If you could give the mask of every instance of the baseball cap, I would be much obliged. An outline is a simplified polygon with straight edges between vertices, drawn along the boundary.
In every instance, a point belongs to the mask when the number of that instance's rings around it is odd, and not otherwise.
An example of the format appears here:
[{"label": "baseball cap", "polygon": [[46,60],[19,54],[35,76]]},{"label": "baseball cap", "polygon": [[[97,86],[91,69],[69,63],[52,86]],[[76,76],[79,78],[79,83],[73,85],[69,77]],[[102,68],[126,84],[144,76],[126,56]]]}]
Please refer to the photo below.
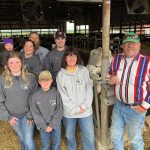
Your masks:
[{"label": "baseball cap", "polygon": [[124,44],[125,43],[130,42],[139,43],[140,41],[139,35],[133,32],[129,32],[131,33],[128,33],[124,35],[122,43]]},{"label": "baseball cap", "polygon": [[55,31],[54,38],[55,39],[56,39],[60,37],[62,38],[66,38],[66,34],[62,31],[57,31],[56,33]]},{"label": "baseball cap", "polygon": [[43,79],[51,80],[52,78],[52,76],[50,72],[46,70],[44,71],[42,71],[39,75],[39,80],[45,80]]},{"label": "baseball cap", "polygon": [[3,42],[4,46],[9,43],[13,45],[13,39],[11,38],[7,38],[3,40]]}]

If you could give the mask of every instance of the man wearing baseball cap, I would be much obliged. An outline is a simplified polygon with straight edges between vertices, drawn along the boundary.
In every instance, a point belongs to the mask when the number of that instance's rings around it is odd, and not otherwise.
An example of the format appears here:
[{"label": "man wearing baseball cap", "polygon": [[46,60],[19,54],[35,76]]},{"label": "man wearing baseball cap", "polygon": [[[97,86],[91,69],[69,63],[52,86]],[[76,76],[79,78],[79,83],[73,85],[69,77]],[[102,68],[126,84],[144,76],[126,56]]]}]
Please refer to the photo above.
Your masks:
[{"label": "man wearing baseball cap", "polygon": [[113,109],[111,128],[111,138],[113,145],[114,150],[124,150],[124,143],[123,138],[125,126],[128,130],[128,136],[131,143],[132,150],[144,150],[144,144],[142,136],[142,129],[144,126],[144,121],[147,110],[150,106],[150,91],[147,86],[150,85],[150,59],[147,57],[140,54],[140,49],[141,45],[139,35],[133,32],[124,35],[122,43],[122,46],[124,53],[115,56],[110,67],[109,74],[109,83],[114,86],[114,90],[116,98],[116,102]]},{"label": "man wearing baseball cap", "polygon": [[122,43],[132,42],[135,43],[140,43],[140,40],[139,35],[133,32],[129,32],[131,33],[128,33],[124,35]]},{"label": "man wearing baseball cap", "polygon": [[56,45],[52,51],[50,51],[45,59],[44,67],[45,69],[50,71],[52,73],[53,81],[53,86],[57,87],[56,86],[56,78],[57,74],[61,68],[61,63],[63,55],[67,47],[65,44],[66,42],[66,34],[62,31],[57,31],[54,35],[54,40],[56,44]]},{"label": "man wearing baseball cap", "polygon": [[66,36],[64,32],[62,31],[57,31],[56,33],[55,31],[54,38],[55,39],[56,39],[60,37],[65,38],[66,38]]}]

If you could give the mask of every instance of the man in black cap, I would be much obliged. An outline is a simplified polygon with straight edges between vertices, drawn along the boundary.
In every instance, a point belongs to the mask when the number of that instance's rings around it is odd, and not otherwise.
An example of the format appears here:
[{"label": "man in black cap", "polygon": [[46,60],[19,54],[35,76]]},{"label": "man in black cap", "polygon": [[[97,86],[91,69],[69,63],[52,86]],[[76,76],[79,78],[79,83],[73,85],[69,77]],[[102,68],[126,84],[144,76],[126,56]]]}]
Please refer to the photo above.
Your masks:
[{"label": "man in black cap", "polygon": [[61,68],[61,63],[64,52],[66,49],[67,48],[65,44],[66,42],[66,34],[62,31],[58,31],[54,34],[54,38],[56,45],[53,49],[53,50],[49,52],[45,59],[44,64],[44,69],[48,70],[52,73],[53,81],[53,86],[57,87],[56,86],[56,78],[57,74]]}]

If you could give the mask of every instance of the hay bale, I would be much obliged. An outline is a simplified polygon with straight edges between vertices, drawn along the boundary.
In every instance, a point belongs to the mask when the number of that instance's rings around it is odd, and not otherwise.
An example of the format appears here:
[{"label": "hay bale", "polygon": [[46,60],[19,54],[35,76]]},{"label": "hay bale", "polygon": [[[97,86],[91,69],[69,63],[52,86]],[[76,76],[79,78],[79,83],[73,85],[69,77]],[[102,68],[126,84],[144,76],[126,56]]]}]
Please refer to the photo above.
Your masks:
[{"label": "hay bale", "polygon": [[145,118],[145,122],[149,129],[150,129],[150,116],[146,116]]}]

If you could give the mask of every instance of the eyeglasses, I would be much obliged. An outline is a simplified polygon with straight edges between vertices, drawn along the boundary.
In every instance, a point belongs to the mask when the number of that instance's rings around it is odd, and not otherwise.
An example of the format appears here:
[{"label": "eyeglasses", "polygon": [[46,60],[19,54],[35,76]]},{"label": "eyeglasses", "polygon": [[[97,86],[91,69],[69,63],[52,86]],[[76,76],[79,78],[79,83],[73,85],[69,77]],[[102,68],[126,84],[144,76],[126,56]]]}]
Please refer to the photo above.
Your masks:
[{"label": "eyeglasses", "polygon": [[126,43],[125,43],[122,45],[129,46],[134,46],[138,43],[129,42],[131,43],[128,42]]}]

